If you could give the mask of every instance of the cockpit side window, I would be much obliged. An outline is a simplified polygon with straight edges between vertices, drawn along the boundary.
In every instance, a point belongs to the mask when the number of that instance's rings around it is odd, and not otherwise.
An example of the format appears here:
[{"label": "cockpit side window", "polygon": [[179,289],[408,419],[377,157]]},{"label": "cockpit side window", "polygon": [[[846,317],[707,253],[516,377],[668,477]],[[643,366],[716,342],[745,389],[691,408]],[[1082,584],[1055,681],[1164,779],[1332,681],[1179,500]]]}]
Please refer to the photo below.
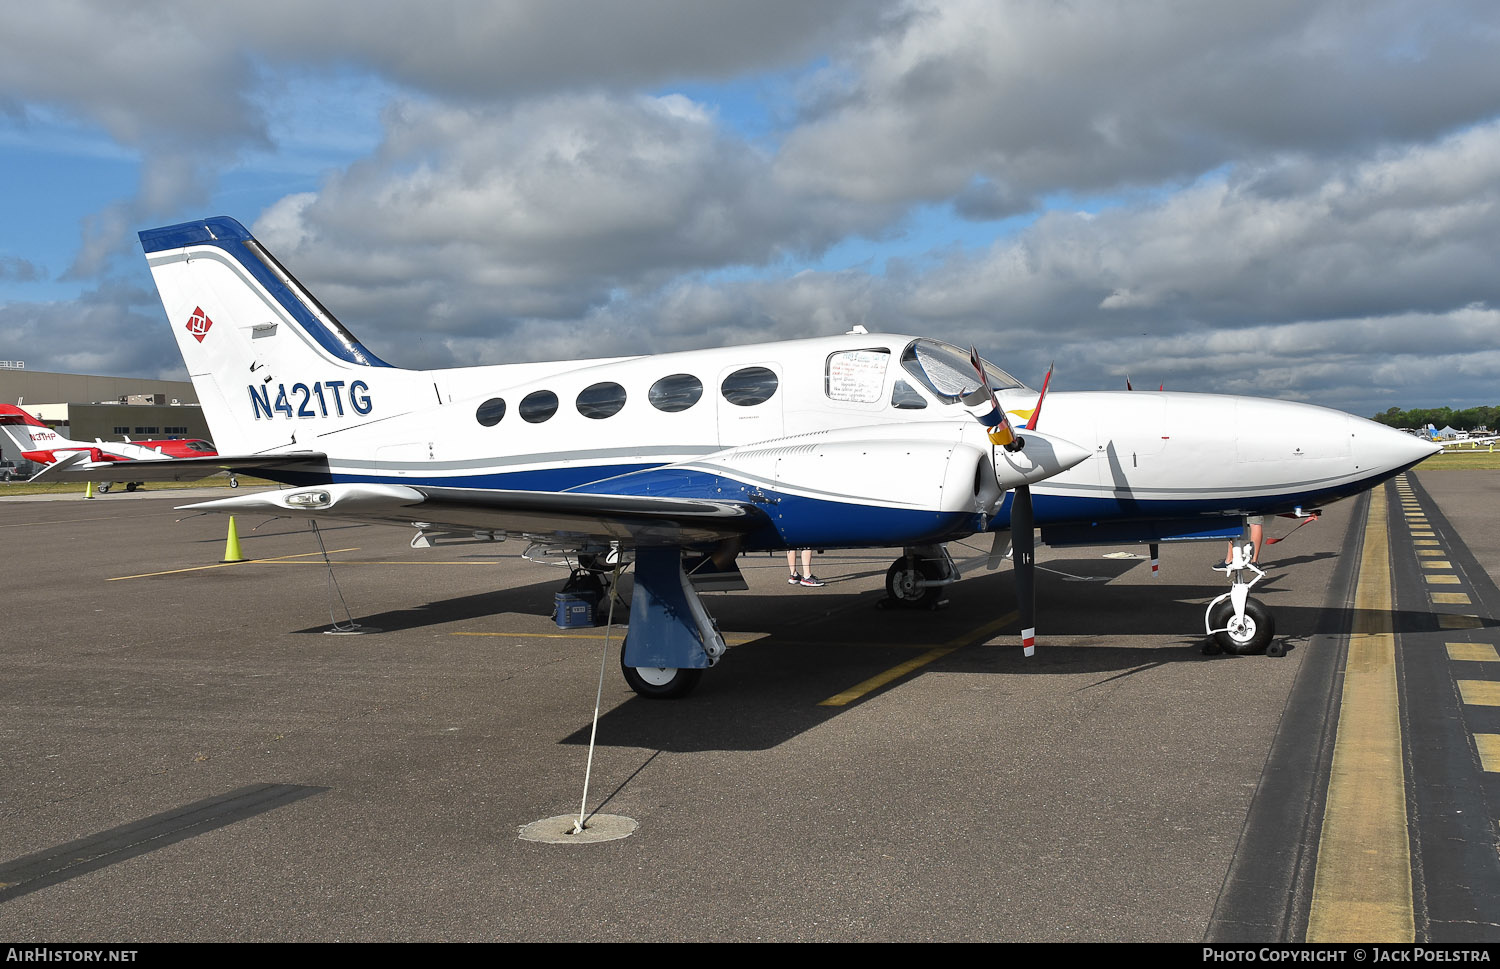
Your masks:
[{"label": "cockpit side window", "polygon": [[892,392],[891,405],[897,409],[925,409],[928,405],[926,398],[910,384],[903,380],[898,379]]},{"label": "cockpit side window", "polygon": [[843,402],[872,403],[880,400],[884,390],[885,375],[890,353],[882,348],[834,352],[826,360],[825,379],[825,393],[831,400]]}]

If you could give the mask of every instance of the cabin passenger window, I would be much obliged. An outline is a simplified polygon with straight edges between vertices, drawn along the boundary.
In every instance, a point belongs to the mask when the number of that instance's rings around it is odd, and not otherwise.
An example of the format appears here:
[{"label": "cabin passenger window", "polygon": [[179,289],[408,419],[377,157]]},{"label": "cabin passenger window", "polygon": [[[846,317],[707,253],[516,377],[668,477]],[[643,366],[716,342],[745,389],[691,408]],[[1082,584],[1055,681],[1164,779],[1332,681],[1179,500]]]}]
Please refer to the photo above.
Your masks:
[{"label": "cabin passenger window", "polygon": [[897,409],[924,409],[927,405],[927,400],[913,387],[904,380],[897,380],[891,399],[891,406]]},{"label": "cabin passenger window", "polygon": [[725,378],[721,386],[721,391],[724,398],[732,404],[739,406],[753,406],[769,400],[777,392],[778,382],[776,374],[769,369],[762,367],[748,367],[734,372]]},{"label": "cabin passenger window", "polygon": [[498,398],[492,398],[479,405],[476,411],[476,419],[482,426],[491,427],[499,423],[505,413],[506,407],[505,400]]},{"label": "cabin passenger window", "polygon": [[540,423],[549,419],[556,411],[558,407],[558,398],[554,392],[543,390],[539,390],[527,395],[521,402],[519,406],[519,412],[522,419],[530,423]]},{"label": "cabin passenger window", "polygon": [[878,401],[882,395],[889,352],[881,349],[867,349],[832,353],[827,359],[825,378],[825,393],[832,401],[871,403]]},{"label": "cabin passenger window", "polygon": [[580,392],[576,400],[576,406],[580,414],[591,419],[602,419],[610,417],[619,412],[626,402],[626,392],[622,385],[612,382],[601,382],[591,385]]},{"label": "cabin passenger window", "polygon": [[649,390],[648,399],[656,409],[669,413],[675,413],[687,410],[700,400],[703,389],[702,382],[695,376],[688,374],[674,374],[662,378],[654,383]]}]

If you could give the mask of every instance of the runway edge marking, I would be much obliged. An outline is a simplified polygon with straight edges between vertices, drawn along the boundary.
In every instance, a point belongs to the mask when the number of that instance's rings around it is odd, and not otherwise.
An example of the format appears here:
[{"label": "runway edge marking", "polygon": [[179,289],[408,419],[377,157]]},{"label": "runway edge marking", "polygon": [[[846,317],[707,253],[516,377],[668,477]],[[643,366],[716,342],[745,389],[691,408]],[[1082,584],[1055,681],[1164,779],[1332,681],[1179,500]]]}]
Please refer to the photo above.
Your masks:
[{"label": "runway edge marking", "polygon": [[1351,501],[1352,510],[1314,630],[1294,681],[1219,896],[1204,935],[1205,942],[1301,942],[1305,926],[1328,777],[1339,714],[1339,678],[1347,648],[1365,518],[1369,502],[1368,493]]},{"label": "runway edge marking", "polygon": [[1354,608],[1356,612],[1345,665],[1344,686],[1305,941],[1311,943],[1348,942],[1412,942],[1416,934],[1407,821],[1405,771],[1396,665],[1387,504],[1384,488],[1371,493]]}]

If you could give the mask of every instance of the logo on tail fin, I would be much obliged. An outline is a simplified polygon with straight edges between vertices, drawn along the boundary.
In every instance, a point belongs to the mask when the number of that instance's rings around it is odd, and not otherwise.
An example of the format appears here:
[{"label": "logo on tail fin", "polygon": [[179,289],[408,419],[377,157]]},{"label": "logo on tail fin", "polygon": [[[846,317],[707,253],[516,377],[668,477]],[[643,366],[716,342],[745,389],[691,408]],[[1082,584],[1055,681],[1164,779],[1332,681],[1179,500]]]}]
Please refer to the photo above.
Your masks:
[{"label": "logo on tail fin", "polygon": [[200,307],[195,307],[195,311],[187,323],[186,328],[191,335],[201,344],[213,324]]}]

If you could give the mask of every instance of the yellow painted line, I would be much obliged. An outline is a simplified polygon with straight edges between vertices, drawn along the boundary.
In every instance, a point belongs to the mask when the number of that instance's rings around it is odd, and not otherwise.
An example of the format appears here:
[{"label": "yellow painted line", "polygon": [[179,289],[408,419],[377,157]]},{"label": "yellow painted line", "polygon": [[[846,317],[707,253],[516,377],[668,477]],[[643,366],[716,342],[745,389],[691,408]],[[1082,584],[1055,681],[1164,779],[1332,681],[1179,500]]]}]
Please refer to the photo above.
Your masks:
[{"label": "yellow painted line", "polygon": [[[148,573],[116,577],[112,577],[106,581],[115,581],[174,574],[254,564],[269,564],[282,562],[287,559],[299,558],[315,555],[321,556],[323,552],[317,551],[265,559],[248,559],[238,562],[223,563]],[[329,555],[360,550],[357,547],[329,551]]]},{"label": "yellow painted line", "polygon": [[1461,584],[1459,579],[1456,575],[1448,574],[1435,574],[1425,576],[1427,583],[1435,585],[1448,585]]},{"label": "yellow painted line", "polygon": [[1500,661],[1500,655],[1494,645],[1486,643],[1447,643],[1445,645],[1450,661]]},{"label": "yellow painted line", "polygon": [[1482,769],[1487,772],[1500,772],[1500,735],[1494,734],[1475,734],[1474,738]]},{"label": "yellow painted line", "polygon": [[1430,592],[1430,598],[1434,604],[1450,604],[1467,605],[1472,604],[1469,596],[1465,593]]},{"label": "yellow painted line", "polygon": [[1356,589],[1355,624],[1350,637],[1338,725],[1305,942],[1413,942],[1414,922],[1399,704],[1396,677],[1386,497],[1378,488],[1371,496]]},{"label": "yellow painted line", "polygon": [[[397,565],[429,567],[434,566],[481,566],[493,568],[495,564],[493,561],[454,561],[370,560],[366,561],[332,560],[335,565],[351,567],[374,565]],[[263,564],[309,566],[324,566],[323,562],[268,560],[253,560]]]},{"label": "yellow painted line", "polygon": [[1412,542],[1415,546],[1436,546],[1440,544],[1440,542],[1434,539],[1423,539]]},{"label": "yellow painted line", "polygon": [[1425,548],[1421,549],[1418,549],[1416,553],[1419,557],[1435,557],[1445,554],[1441,549],[1431,548]]},{"label": "yellow painted line", "polygon": [[1438,616],[1440,629],[1465,629],[1480,628],[1482,624],[1478,616],[1442,614]]},{"label": "yellow painted line", "polygon": [[1005,626],[1019,618],[1018,612],[1013,611],[979,628],[963,634],[943,645],[929,650],[919,656],[891,668],[852,687],[819,702],[819,706],[844,706],[951,653],[963,646],[985,641]]},{"label": "yellow painted line", "polygon": [[1424,561],[1420,563],[1421,567],[1425,569],[1438,569],[1451,570],[1452,566],[1450,561],[1441,559],[1436,560]]},{"label": "yellow painted line", "polygon": [[1412,533],[1413,537],[1424,538],[1431,538],[1436,537],[1432,531],[1413,531]]},{"label": "yellow painted line", "polygon": [[1484,680],[1469,680],[1459,679],[1457,683],[1461,696],[1462,702],[1467,705],[1486,706],[1500,706],[1500,682]]}]

